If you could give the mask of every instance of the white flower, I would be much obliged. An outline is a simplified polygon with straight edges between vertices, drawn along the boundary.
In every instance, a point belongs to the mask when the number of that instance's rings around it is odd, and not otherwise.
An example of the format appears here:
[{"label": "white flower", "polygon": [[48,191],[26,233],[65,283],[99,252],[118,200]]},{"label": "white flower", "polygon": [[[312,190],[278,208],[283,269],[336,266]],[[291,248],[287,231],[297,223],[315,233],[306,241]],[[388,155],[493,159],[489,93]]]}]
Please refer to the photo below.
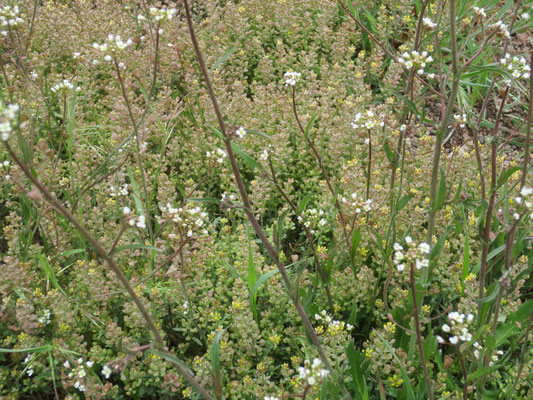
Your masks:
[{"label": "white flower", "polygon": [[140,215],[137,219],[137,220],[135,224],[138,228],[143,229],[147,228],[146,227],[146,219],[144,215]]},{"label": "white flower", "polygon": [[506,25],[500,20],[495,23],[492,26],[493,29],[497,30],[498,34],[499,34],[504,37],[509,38],[510,38],[510,33]]},{"label": "white flower", "polygon": [[28,376],[32,376],[34,372],[34,370],[32,369],[28,369],[26,372]]},{"label": "white flower", "polygon": [[55,93],[60,92],[71,90],[72,90],[74,86],[73,85],[69,80],[65,79],[63,81],[53,86],[52,85],[51,91]]},{"label": "white flower", "polygon": [[420,243],[419,247],[420,251],[424,254],[429,254],[430,248],[429,244],[428,244],[424,242],[422,243]]},{"label": "white flower", "polygon": [[86,364],[87,367],[91,368],[94,364],[94,362],[92,361],[87,361]]},{"label": "white flower", "polygon": [[[155,21],[171,20],[173,18],[177,11],[175,8],[164,9],[159,9],[155,7],[150,7],[150,13],[154,18]],[[138,16],[138,20],[139,18],[141,16]],[[145,18],[143,16],[143,18],[141,20]]]},{"label": "white flower", "polygon": [[295,86],[297,82],[300,78],[301,77],[301,73],[292,71],[287,71],[284,75],[285,79],[286,77],[285,85],[288,86]]},{"label": "white flower", "polygon": [[111,368],[107,365],[105,365],[102,369],[101,373],[105,376],[106,379],[108,379],[112,372]]},{"label": "white flower", "polygon": [[501,64],[506,66],[506,68],[510,74],[514,77],[518,79],[528,79],[530,76],[531,69],[524,57],[515,57],[517,56],[511,58],[511,55],[507,53],[500,61]]},{"label": "white flower", "polygon": [[264,400],[279,400],[279,398],[274,396],[266,396],[265,395]]},{"label": "white flower", "polygon": [[427,28],[432,29],[436,28],[437,25],[431,19],[426,17],[427,18],[423,18],[423,23]]},{"label": "white flower", "polygon": [[65,368],[70,368],[70,364],[68,360],[64,362],[63,365]]},{"label": "white flower", "polygon": [[19,106],[16,104],[12,104],[5,106],[0,100],[0,136],[3,141],[7,141],[10,137],[16,122],[17,113],[19,110]]},{"label": "white flower", "polygon": [[441,336],[437,335],[436,338],[438,342],[438,343],[442,344],[446,342],[445,341]]},{"label": "white flower", "polygon": [[79,370],[77,376],[78,374],[78,377],[82,378],[86,376],[86,373],[84,369],[83,368]]},{"label": "white flower", "polygon": [[486,17],[486,13],[484,9],[485,8],[473,7],[473,9],[476,15],[480,16],[484,18]]},{"label": "white flower", "polygon": [[456,344],[458,343],[458,339],[457,336],[453,336],[451,337],[450,337],[449,341],[451,342],[449,343]]},{"label": "white flower", "polygon": [[244,128],[245,127],[240,126],[236,131],[237,136],[241,139],[243,139],[246,135],[247,132],[246,131]]},{"label": "white flower", "polygon": [[445,324],[443,324],[442,329],[444,332],[449,333],[451,329],[450,329],[449,325]]}]

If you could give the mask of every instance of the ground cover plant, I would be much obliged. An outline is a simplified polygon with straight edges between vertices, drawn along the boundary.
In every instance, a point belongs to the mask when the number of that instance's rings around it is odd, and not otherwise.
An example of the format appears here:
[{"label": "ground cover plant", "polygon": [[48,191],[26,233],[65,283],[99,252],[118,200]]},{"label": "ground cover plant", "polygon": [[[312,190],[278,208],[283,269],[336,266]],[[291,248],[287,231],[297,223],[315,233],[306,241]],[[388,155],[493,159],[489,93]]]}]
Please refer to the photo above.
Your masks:
[{"label": "ground cover plant", "polygon": [[533,184],[531,158],[532,87],[530,73],[533,59],[532,2],[507,0],[355,0],[214,0],[210,1],[2,0],[0,4],[0,229],[0,395],[2,399],[524,399],[533,398],[532,291]]}]

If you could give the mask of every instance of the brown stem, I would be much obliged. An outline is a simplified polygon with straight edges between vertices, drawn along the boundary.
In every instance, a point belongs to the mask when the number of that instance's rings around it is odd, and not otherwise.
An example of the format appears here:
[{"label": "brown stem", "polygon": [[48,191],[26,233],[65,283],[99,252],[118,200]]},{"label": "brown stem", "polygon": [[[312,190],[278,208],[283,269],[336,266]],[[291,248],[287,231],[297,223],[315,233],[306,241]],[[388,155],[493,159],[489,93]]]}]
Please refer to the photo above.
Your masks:
[{"label": "brown stem", "polygon": [[[90,233],[55,197],[38,179],[34,177],[26,165],[22,163],[7,142],[3,142],[5,146],[15,163],[19,166],[26,176],[41,193],[49,204],[53,207],[71,223],[83,236],[92,246],[98,255],[106,262],[117,277],[139,310],[145,320],[157,343],[164,349],[164,342],[151,316],[131,286],[120,268],[112,258],[108,255],[106,251],[102,246]],[[180,365],[175,364],[176,368],[185,379],[200,393],[208,400],[213,400],[212,396],[208,393],[192,375],[188,373],[186,369]],[[165,348],[163,351],[170,354]]]},{"label": "brown stem", "polygon": [[[497,183],[497,139],[499,124],[509,89],[507,85],[502,98],[500,107],[497,114],[493,134],[491,140],[491,192],[485,221],[480,271],[479,282],[479,292],[478,296],[480,301],[484,297],[484,293],[487,270],[487,261],[490,242],[490,236],[493,212],[497,193],[496,187]],[[483,322],[483,318],[481,318],[481,311],[484,303],[479,302],[478,311],[480,326]]]},{"label": "brown stem", "polygon": [[333,187],[330,179],[325,169],[323,161],[316,147],[313,142],[306,133],[306,132],[300,120],[297,110],[295,96],[295,86],[293,86],[292,91],[292,107],[298,127],[312,151],[318,163],[321,170],[322,175],[334,200],[335,207],[336,207],[338,216],[343,228],[344,239],[347,244],[349,243],[347,230],[342,217],[342,208],[338,199],[335,191]]},{"label": "brown stem", "polygon": [[[273,261],[276,265],[296,309],[308,334],[316,348],[322,361],[330,372],[333,377],[337,377],[336,371],[331,364],[305,311],[300,302],[299,294],[294,292],[292,282],[288,275],[287,271],[279,259],[278,255],[272,246],[254,215],[252,209],[247,192],[242,179],[235,155],[231,146],[231,140],[226,131],[226,126],[209,75],[193,26],[188,0],[184,0],[187,24],[193,45],[213,107],[215,113],[218,121],[219,127],[223,136],[227,154],[233,171],[234,176],[244,207],[244,211],[252,226]],[[345,385],[342,383],[346,397],[351,400],[351,397],[347,390]]]},{"label": "brown stem", "polygon": [[[482,199],[486,200],[486,190],[485,175],[481,156],[481,152],[479,142],[479,129],[486,109],[487,109],[490,98],[490,96],[495,84],[495,80],[492,80],[482,104],[475,127],[473,129],[473,138],[477,164],[480,179]],[[521,7],[521,2],[517,1],[511,21],[510,26],[510,32],[512,32],[516,17]],[[504,42],[502,53],[505,54],[511,40],[508,37]],[[482,24],[482,30],[483,28],[483,22]]]},{"label": "brown stem", "polygon": [[[520,182],[520,191],[525,185],[528,168],[528,165],[530,157],[531,131],[532,120],[533,108],[533,79],[530,78],[529,103],[528,108],[527,125],[526,132],[525,153],[524,157],[522,174]],[[533,49],[530,52],[530,67],[533,67]]]}]

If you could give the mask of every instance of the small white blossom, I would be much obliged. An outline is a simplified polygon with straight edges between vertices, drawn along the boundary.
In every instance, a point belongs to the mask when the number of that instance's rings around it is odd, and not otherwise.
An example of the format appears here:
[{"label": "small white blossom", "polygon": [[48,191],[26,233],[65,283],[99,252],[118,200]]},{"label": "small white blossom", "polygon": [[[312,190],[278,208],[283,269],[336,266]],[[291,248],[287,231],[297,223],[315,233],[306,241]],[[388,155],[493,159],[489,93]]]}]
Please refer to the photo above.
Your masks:
[{"label": "small white blossom", "polygon": [[507,71],[515,78],[520,79],[527,79],[530,77],[531,67],[527,63],[526,59],[523,57],[519,57],[521,58],[515,56],[511,58],[511,55],[507,53],[504,58],[500,59],[501,66],[506,66]]},{"label": "small white blossom", "polygon": [[19,106],[16,104],[12,104],[5,106],[0,100],[0,136],[3,141],[7,141],[10,137],[13,130],[16,124],[17,114],[19,110]]},{"label": "small white blossom", "polygon": [[288,86],[295,86],[297,82],[300,78],[301,77],[301,73],[297,72],[289,71],[285,73],[284,76],[286,78],[285,85]]},{"label": "small white blossom", "polygon": [[107,365],[105,365],[102,369],[101,373],[105,376],[106,379],[108,379],[112,372],[111,368]]},{"label": "small white blossom", "polygon": [[52,85],[51,91],[55,93],[71,90],[75,87],[74,86],[69,80],[65,79],[63,81],[53,86]]},{"label": "small white blossom", "polygon": [[236,131],[236,135],[241,139],[243,139],[246,135],[247,132],[246,131],[244,128],[245,127],[240,126]]},{"label": "small white blossom", "polygon": [[[150,7],[149,13],[153,16],[155,21],[172,20],[177,11],[175,8],[164,9],[159,9],[155,7]],[[138,20],[139,18],[141,16],[138,16]]]},{"label": "small white blossom", "polygon": [[499,20],[491,26],[492,28],[496,30],[498,34],[504,37],[509,38],[510,38],[510,33],[506,25],[500,20]]},{"label": "small white blossom", "polygon": [[485,18],[486,18],[486,13],[484,9],[485,8],[473,7],[474,13],[479,16]]},{"label": "small white blossom", "polygon": [[426,17],[427,18],[423,18],[423,25],[428,28],[431,29],[435,29],[437,25],[437,24],[432,21],[431,19]]}]

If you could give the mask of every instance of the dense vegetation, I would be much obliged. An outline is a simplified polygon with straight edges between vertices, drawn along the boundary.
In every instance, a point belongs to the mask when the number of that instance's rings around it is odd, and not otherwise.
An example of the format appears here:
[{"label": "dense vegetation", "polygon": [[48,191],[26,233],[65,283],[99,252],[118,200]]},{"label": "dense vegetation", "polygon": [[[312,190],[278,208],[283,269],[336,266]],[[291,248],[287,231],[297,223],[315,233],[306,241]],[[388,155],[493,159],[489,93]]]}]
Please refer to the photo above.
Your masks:
[{"label": "dense vegetation", "polygon": [[5,399],[405,399],[533,399],[533,355],[532,338],[533,200],[531,156],[532,87],[530,73],[533,58],[532,3],[500,0],[213,0],[147,1],[74,0],[68,1],[4,0],[0,2],[0,229],[0,398]]}]

